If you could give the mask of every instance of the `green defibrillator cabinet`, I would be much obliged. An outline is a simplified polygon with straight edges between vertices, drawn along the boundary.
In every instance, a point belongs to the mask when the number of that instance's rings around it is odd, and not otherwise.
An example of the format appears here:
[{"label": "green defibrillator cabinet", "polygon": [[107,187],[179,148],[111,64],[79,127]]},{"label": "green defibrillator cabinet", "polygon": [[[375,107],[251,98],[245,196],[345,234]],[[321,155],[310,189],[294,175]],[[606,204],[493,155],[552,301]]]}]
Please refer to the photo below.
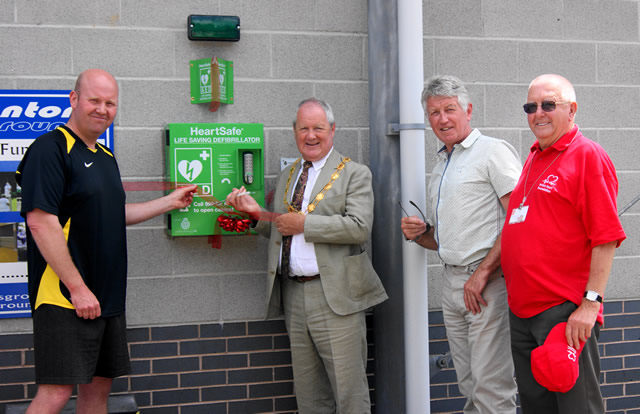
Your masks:
[{"label": "green defibrillator cabinet", "polygon": [[235,188],[245,187],[249,193],[260,205],[264,207],[264,167],[263,158],[264,142],[263,124],[247,123],[236,124],[226,123],[174,123],[166,125],[166,168],[171,188],[194,184],[199,186],[191,205],[184,209],[170,211],[168,218],[168,232],[170,236],[188,236],[245,234],[248,230],[247,219],[224,203],[226,196]]}]

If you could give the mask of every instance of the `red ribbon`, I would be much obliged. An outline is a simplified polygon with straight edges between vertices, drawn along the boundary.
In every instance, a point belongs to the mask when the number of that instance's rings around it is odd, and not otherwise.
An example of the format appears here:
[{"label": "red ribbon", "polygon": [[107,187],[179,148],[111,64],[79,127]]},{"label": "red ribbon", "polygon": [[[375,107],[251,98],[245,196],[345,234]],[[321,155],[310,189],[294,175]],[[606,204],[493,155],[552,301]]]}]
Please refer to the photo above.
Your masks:
[{"label": "red ribbon", "polygon": [[251,223],[251,220],[241,216],[235,217],[228,215],[223,214],[223,215],[218,216],[217,220],[221,228],[226,231],[230,232],[243,233],[247,232]]}]

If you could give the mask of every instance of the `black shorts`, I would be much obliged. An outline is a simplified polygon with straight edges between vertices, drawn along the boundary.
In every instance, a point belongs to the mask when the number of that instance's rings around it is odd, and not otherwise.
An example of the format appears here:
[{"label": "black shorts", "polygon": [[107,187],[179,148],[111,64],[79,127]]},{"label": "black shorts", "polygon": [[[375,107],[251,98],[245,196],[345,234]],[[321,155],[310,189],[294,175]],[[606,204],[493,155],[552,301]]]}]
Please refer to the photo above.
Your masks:
[{"label": "black shorts", "polygon": [[95,376],[113,378],[130,373],[130,363],[126,339],[126,318],[124,313],[118,316],[88,320],[78,317],[75,310],[51,305],[41,305],[33,313],[36,383],[41,384],[89,384]]}]

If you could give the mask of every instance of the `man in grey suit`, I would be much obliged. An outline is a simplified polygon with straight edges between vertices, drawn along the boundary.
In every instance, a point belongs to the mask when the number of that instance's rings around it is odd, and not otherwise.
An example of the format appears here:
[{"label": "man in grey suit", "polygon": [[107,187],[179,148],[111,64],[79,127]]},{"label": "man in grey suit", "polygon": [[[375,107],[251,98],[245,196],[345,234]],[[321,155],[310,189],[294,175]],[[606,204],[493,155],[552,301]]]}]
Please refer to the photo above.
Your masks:
[{"label": "man in grey suit", "polygon": [[256,231],[269,238],[267,286],[267,318],[278,317],[284,313],[286,326],[290,337],[296,398],[300,414],[319,413],[370,413],[369,389],[366,377],[367,346],[366,339],[365,310],[387,299],[386,291],[372,266],[365,248],[373,223],[373,195],[370,169],[339,154],[333,147],[335,123],[331,107],[324,101],[312,98],[300,102],[293,125],[296,144],[302,157],[292,167],[281,171],[275,192],[273,213],[263,210],[252,197],[245,194],[244,188],[234,189],[225,202],[238,210],[249,214],[254,221]]}]

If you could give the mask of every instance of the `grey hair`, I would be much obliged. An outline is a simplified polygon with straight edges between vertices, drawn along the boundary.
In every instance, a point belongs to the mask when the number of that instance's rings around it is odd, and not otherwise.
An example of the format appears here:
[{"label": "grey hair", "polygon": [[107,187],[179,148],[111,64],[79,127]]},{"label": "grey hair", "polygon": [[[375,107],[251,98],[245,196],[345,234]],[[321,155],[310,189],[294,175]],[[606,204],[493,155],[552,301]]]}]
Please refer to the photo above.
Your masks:
[{"label": "grey hair", "polygon": [[308,103],[314,103],[321,107],[325,113],[327,120],[332,127],[335,123],[335,120],[332,108],[328,103],[315,97],[305,99],[298,104],[296,112],[296,116],[293,120],[293,126],[295,129],[297,117],[297,111],[304,105]]},{"label": "grey hair", "polygon": [[427,79],[421,97],[421,103],[425,112],[426,110],[427,100],[431,97],[439,96],[452,97],[457,97],[459,104],[463,110],[467,110],[470,103],[471,103],[469,95],[462,81],[454,76],[448,75],[437,75]]}]

